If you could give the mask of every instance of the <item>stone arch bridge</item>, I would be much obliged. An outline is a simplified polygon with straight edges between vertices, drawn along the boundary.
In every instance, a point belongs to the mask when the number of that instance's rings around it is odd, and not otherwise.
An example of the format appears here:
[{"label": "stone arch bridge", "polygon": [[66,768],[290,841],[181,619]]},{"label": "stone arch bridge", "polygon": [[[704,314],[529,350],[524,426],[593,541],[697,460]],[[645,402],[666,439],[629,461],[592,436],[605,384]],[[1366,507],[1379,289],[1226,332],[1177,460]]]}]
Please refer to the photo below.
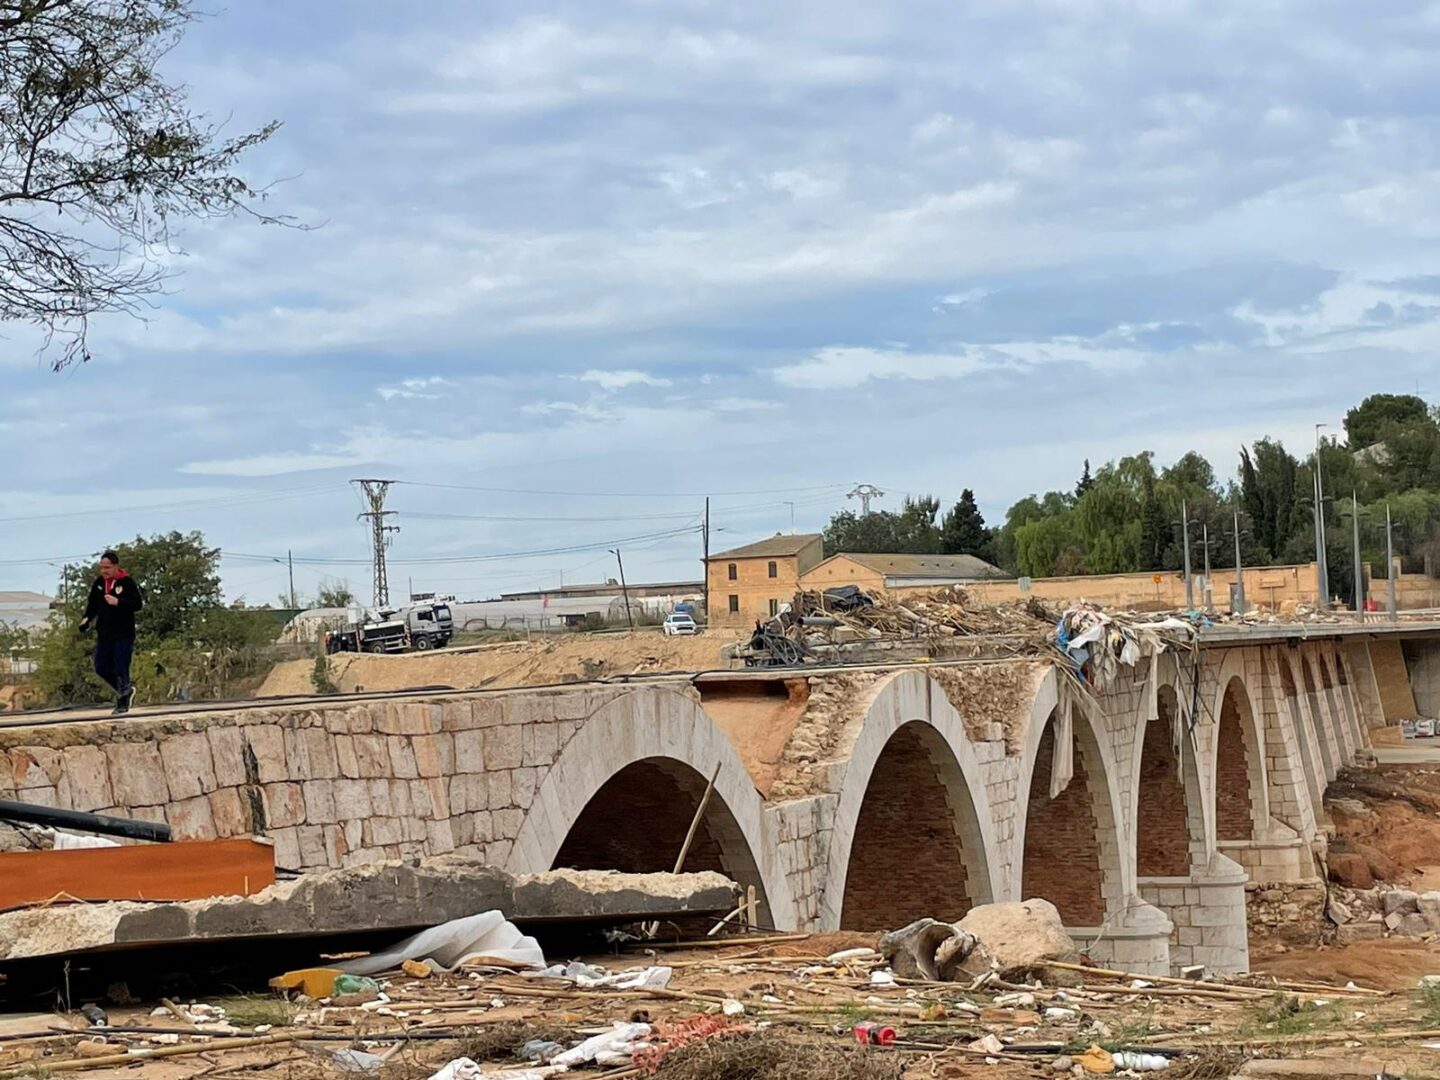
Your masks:
[{"label": "stone arch bridge", "polygon": [[1366,755],[1371,729],[1386,724],[1386,669],[1371,654],[1384,632],[1334,628],[1298,641],[1293,628],[1209,633],[1198,649],[1167,652],[1127,670],[1098,698],[1047,662],[989,661],[775,673],[735,672],[505,691],[261,702],[249,707],[0,729],[0,797],[169,822],[182,838],[268,834],[279,865],[303,871],[406,856],[466,852],[518,873],[560,867],[670,870],[711,775],[716,785],[684,869],[716,869],[758,890],[765,921],[781,929],[888,929],[925,915],[954,920],[976,903],[1039,896],[1049,899],[1095,959],[1152,974],[1199,962],[1218,972],[1247,967],[1246,882],[1317,883],[1324,870],[1323,789],[1339,770]]}]

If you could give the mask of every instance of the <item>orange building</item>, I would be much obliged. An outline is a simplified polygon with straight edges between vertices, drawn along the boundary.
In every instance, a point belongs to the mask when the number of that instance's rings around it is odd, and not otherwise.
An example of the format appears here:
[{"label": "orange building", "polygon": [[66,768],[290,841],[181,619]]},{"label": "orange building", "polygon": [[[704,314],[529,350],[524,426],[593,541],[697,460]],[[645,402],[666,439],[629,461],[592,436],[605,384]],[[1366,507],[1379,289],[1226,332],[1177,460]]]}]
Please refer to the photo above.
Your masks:
[{"label": "orange building", "polygon": [[713,625],[745,625],[774,616],[781,605],[789,603],[798,589],[801,576],[823,560],[823,547],[821,534],[778,534],[771,538],[712,555],[707,560],[706,570],[709,602],[708,621]]}]

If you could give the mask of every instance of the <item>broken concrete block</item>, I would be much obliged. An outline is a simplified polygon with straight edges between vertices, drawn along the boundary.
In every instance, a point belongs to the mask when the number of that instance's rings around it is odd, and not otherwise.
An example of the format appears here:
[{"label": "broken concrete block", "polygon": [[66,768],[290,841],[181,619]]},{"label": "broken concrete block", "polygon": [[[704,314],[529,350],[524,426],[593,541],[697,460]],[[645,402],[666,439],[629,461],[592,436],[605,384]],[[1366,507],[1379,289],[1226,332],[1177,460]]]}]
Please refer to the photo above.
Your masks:
[{"label": "broken concrete block", "polygon": [[1328,907],[1328,914],[1331,920],[1338,925],[1344,925],[1352,920],[1352,914],[1349,908],[1345,904],[1340,901],[1332,899]]},{"label": "broken concrete block", "polygon": [[1380,940],[1383,936],[1383,925],[1378,922],[1358,922],[1345,925],[1337,928],[1335,940],[1337,945],[1347,945],[1362,941]]},{"label": "broken concrete block", "polygon": [[1425,918],[1432,931],[1440,932],[1440,892],[1427,892],[1417,897],[1417,907],[1419,914]]},{"label": "broken concrete block", "polygon": [[1415,938],[1421,937],[1431,932],[1430,925],[1424,916],[1416,913],[1408,913],[1401,916],[1401,923],[1396,931],[1404,936]]},{"label": "broken concrete block", "polygon": [[[941,981],[940,971],[936,958],[937,951],[945,944],[960,935],[955,926],[929,918],[922,918],[900,929],[887,933],[880,938],[876,948],[886,959],[896,974],[903,978]],[[975,939],[967,934],[969,945],[973,949]]]},{"label": "broken concrete block", "polygon": [[1384,916],[1383,921],[1384,927],[1392,932],[1398,930],[1403,921],[1404,917],[1400,912],[1392,912]]}]

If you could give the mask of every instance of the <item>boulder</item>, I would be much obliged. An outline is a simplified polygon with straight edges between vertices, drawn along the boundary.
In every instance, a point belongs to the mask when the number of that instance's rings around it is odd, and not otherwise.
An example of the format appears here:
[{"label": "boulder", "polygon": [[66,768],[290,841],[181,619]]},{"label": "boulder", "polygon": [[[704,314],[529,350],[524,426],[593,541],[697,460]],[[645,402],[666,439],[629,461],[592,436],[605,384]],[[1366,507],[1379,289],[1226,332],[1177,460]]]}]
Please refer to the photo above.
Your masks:
[{"label": "boulder", "polygon": [[1342,901],[1332,899],[1328,906],[1328,915],[1336,925],[1344,925],[1350,922],[1353,916],[1349,908]]},{"label": "boulder", "polygon": [[1328,867],[1330,879],[1338,884],[1351,888],[1364,890],[1374,887],[1375,880],[1367,862],[1363,856],[1357,853],[1333,853],[1329,856]]},{"label": "boulder", "polygon": [[1387,916],[1393,913],[1405,914],[1418,912],[1418,895],[1410,890],[1389,890],[1382,895],[1381,911]]},{"label": "boulder", "polygon": [[1367,844],[1356,844],[1353,849],[1364,858],[1372,875],[1376,881],[1396,881],[1404,874],[1404,868],[1396,861],[1379,849]]},{"label": "boulder", "polygon": [[956,925],[957,929],[970,935],[979,943],[959,970],[972,976],[992,967],[1005,979],[1010,980],[1053,961],[1076,962],[1080,954],[1073,940],[1065,930],[1056,907],[1046,900],[1036,898],[1018,902],[988,904],[975,907]]},{"label": "boulder", "polygon": [[1440,932],[1440,892],[1427,892],[1417,897],[1417,907],[1419,914],[1425,918],[1431,930],[1435,932]]},{"label": "boulder", "polygon": [[1425,917],[1416,913],[1407,913],[1402,915],[1401,924],[1397,931],[1401,935],[1412,938],[1424,937],[1432,932],[1429,923]]}]

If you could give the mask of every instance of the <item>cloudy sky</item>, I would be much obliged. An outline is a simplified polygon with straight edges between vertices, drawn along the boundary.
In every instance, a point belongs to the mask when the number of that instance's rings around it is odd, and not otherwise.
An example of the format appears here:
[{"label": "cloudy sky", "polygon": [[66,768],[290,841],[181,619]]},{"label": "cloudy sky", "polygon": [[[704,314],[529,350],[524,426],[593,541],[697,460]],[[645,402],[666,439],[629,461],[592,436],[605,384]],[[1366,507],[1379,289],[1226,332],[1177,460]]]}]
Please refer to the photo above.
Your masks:
[{"label": "cloudy sky", "polygon": [[856,482],[879,484],[892,507],[907,490],[950,498],[972,486],[992,520],[1024,493],[1072,485],[1082,463],[1149,448],[1164,461],[1199,448],[1228,476],[1240,442],[1272,433],[1297,447],[1369,391],[1440,393],[1434,358],[1440,350],[1440,3],[1016,0],[1004,5],[922,0],[877,4],[616,0],[516,5],[438,0],[405,9],[372,0],[245,1],[198,25],[169,65],[202,109],[241,130],[278,117],[285,127],[248,162],[257,181],[278,181],[271,207],[319,227],[298,232],[231,220],[187,229],[169,294],[145,322],[119,317],[96,325],[93,363],[52,375],[16,330],[0,346],[0,588],[51,588],[56,562],[139,532],[199,528],[224,551],[228,594],[266,602],[285,587],[284,554],[293,549],[302,592],[329,576],[369,589],[353,476],[396,478],[392,580],[473,595],[605,576],[617,541],[633,579],[696,577],[702,496],[712,494],[717,548],[791,527],[819,528]]}]

